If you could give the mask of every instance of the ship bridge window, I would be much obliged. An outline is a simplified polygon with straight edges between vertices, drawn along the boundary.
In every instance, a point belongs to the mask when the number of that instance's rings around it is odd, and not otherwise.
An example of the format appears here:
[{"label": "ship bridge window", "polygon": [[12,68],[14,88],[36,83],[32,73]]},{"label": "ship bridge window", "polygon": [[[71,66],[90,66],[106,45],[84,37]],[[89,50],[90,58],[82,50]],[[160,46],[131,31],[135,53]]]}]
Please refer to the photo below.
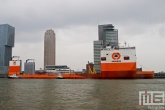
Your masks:
[{"label": "ship bridge window", "polygon": [[106,57],[101,57],[101,60],[104,61],[106,60]]},{"label": "ship bridge window", "polygon": [[124,56],[124,60],[129,60],[130,59],[129,56]]}]

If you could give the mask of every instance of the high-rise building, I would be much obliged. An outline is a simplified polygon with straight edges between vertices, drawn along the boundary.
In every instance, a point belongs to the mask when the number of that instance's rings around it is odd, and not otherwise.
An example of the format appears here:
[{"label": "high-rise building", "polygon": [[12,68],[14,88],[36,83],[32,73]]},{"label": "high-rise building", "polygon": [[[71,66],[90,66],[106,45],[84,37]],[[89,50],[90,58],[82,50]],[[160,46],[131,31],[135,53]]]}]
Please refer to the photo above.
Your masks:
[{"label": "high-rise building", "polygon": [[15,28],[7,24],[1,24],[0,27],[0,77],[7,77],[8,71],[9,61],[11,60],[12,56],[12,47],[14,47],[15,32]]},{"label": "high-rise building", "polygon": [[44,40],[44,69],[46,65],[55,65],[55,34],[53,30],[51,28],[49,31],[48,29],[45,33]]},{"label": "high-rise building", "polygon": [[94,41],[93,44],[94,48],[93,46],[94,52],[94,67],[96,71],[96,73],[100,73],[100,52],[103,45],[103,41],[101,40],[99,41]]},{"label": "high-rise building", "polygon": [[94,67],[97,73],[100,73],[100,54],[101,48],[106,48],[107,45],[112,46],[118,46],[118,30],[113,28],[115,27],[111,24],[107,24],[105,25],[99,25],[98,28],[98,37],[99,35],[98,39],[99,37],[98,41],[94,41],[93,44],[94,48],[93,46],[94,52]]},{"label": "high-rise building", "polygon": [[105,48],[107,45],[112,46],[118,46],[118,30],[113,28],[115,27],[111,24],[107,24],[105,25],[99,25],[98,28],[99,40],[103,40],[103,47]]}]

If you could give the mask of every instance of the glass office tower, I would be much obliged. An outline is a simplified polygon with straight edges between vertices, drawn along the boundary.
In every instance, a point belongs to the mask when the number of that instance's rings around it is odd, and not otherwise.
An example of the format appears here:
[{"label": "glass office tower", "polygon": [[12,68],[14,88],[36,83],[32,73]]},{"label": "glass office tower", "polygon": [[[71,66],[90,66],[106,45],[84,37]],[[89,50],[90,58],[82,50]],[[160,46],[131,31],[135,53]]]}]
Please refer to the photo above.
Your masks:
[{"label": "glass office tower", "polygon": [[99,25],[98,28],[99,40],[103,40],[103,46],[105,49],[107,45],[112,46],[118,46],[118,30],[113,28],[115,27],[111,24],[107,24],[105,25]]},{"label": "glass office tower", "polygon": [[94,67],[96,71],[96,73],[100,73],[100,55],[101,57],[100,52],[103,45],[103,41],[101,40],[99,41],[94,41],[93,44],[94,48],[93,46],[94,52]]},{"label": "glass office tower", "polygon": [[8,71],[9,61],[11,60],[12,54],[12,47],[14,47],[15,32],[15,28],[7,24],[1,24],[0,27],[0,77],[7,77]]}]

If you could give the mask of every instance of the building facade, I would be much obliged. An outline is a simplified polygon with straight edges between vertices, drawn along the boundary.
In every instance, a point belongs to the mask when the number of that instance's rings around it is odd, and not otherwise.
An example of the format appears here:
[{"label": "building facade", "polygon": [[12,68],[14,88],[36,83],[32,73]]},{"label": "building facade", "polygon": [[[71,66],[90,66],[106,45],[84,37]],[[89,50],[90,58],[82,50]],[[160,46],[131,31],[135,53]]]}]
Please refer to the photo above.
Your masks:
[{"label": "building facade", "polygon": [[53,30],[51,28],[49,31],[48,29],[45,33],[44,40],[44,69],[46,65],[55,65],[55,59],[56,61],[55,56],[55,44],[56,40],[55,42],[56,38],[55,40],[55,34]]},{"label": "building facade", "polygon": [[106,48],[106,46],[118,46],[118,30],[113,28],[115,27],[111,24],[107,24],[105,25],[99,25],[98,28],[98,41],[94,41],[93,43],[94,55],[94,67],[97,73],[100,73],[100,56],[101,48]]},{"label": "building facade", "polygon": [[113,28],[115,27],[111,24],[107,24],[105,25],[100,25],[98,26],[98,30],[99,40],[103,40],[103,46],[105,49],[107,45],[112,46],[118,46],[118,30]]},{"label": "building facade", "polygon": [[103,45],[103,41],[101,40],[99,41],[94,41],[93,44],[94,48],[93,46],[94,51],[93,49],[94,53],[94,67],[96,71],[96,73],[100,73],[100,52]]},{"label": "building facade", "polygon": [[0,77],[7,77],[8,71],[9,62],[12,58],[12,47],[14,47],[15,32],[15,28],[7,24],[1,24],[0,27]]}]

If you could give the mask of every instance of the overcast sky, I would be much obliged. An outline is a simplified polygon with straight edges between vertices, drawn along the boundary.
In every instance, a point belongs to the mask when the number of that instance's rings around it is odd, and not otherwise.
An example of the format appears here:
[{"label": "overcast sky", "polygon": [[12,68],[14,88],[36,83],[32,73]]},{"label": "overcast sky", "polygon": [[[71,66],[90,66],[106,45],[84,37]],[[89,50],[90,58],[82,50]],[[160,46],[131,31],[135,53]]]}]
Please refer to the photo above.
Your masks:
[{"label": "overcast sky", "polygon": [[137,67],[142,66],[144,70],[153,70],[157,72],[161,71],[165,71],[165,0],[0,0],[0,24],[9,24],[15,27],[15,46],[13,49],[13,55],[20,56],[24,64],[26,59],[35,59],[36,65],[36,69],[43,68],[44,56],[44,35],[45,31],[49,29],[53,29],[56,34],[56,65],[68,65],[71,69],[78,70],[82,70],[85,66],[88,61],[93,62],[93,41],[98,39],[98,24],[113,24],[119,32],[119,41],[123,46],[125,40],[129,46],[136,46],[137,63]]}]

